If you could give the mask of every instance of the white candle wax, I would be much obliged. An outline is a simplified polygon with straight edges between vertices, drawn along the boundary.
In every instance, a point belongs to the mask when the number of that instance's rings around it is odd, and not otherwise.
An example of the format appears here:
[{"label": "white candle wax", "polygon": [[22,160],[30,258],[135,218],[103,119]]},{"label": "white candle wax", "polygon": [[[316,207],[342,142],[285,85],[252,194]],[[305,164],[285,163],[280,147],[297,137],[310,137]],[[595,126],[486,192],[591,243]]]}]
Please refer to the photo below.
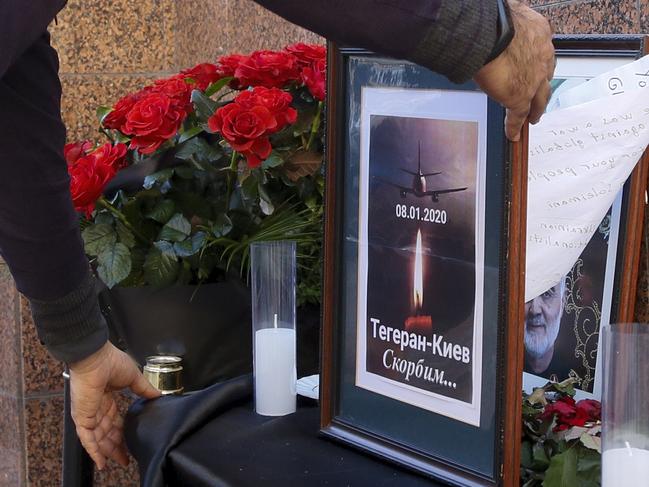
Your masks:
[{"label": "white candle wax", "polygon": [[296,412],[296,354],[295,347],[296,339],[295,330],[286,328],[266,328],[256,331],[255,336],[254,362],[255,386],[255,409],[258,414],[269,416],[279,416]]},{"label": "white candle wax", "polygon": [[602,459],[602,487],[636,487],[649,486],[649,450],[634,448],[616,448],[603,451]]}]

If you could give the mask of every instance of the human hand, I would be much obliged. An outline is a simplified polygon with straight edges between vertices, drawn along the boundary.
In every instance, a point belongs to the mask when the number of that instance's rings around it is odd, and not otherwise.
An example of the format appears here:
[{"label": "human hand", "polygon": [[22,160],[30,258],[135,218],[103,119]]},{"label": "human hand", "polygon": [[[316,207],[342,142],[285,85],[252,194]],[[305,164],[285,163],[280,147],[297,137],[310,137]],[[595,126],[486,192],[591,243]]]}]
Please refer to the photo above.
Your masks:
[{"label": "human hand", "polygon": [[140,372],[134,361],[126,354],[107,342],[102,348],[89,357],[70,365],[70,388],[72,416],[81,443],[100,470],[104,468],[108,459],[112,459],[123,466],[128,465],[128,457],[123,437],[123,420],[120,415],[112,392],[128,387],[135,393],[145,398],[156,398],[161,393],[151,385]]},{"label": "human hand", "polygon": [[521,129],[527,117],[532,124],[539,122],[551,95],[550,81],[552,80],[555,66],[554,48],[552,42],[552,30],[547,20],[541,15],[517,0],[509,0],[511,15],[515,30],[515,34],[510,44],[502,54],[479,70],[474,79],[484,92],[503,105],[507,110],[505,129],[507,137],[513,141],[519,140]]}]

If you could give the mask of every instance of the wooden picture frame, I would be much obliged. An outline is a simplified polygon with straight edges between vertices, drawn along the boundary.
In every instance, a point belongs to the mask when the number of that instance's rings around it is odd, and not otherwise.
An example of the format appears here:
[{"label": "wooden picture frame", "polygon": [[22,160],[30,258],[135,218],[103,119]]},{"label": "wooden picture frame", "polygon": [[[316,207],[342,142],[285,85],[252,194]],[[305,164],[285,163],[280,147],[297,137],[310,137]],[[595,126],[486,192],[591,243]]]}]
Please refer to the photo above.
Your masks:
[{"label": "wooden picture frame", "polygon": [[[503,130],[504,110],[481,93],[473,83],[453,85],[444,78],[414,64],[378,57],[366,51],[329,45],[326,215],[325,220],[325,263],[320,393],[322,434],[452,485],[483,486],[517,486],[519,477],[521,393],[527,173],[527,130],[516,145],[508,143]],[[418,244],[414,252],[414,225],[432,224],[430,198],[448,206],[448,221],[454,221],[465,210],[469,238],[458,237],[459,246],[475,248],[466,275],[440,263],[462,261],[448,258],[455,251],[437,252]],[[383,310],[397,308],[383,303],[393,299],[404,309],[408,294],[402,290],[413,272],[414,308],[427,300],[455,299],[441,290],[448,281],[456,293],[473,302],[446,316],[439,311],[453,306],[437,306],[429,315],[404,313],[399,324],[384,327],[378,318],[368,321],[370,305]],[[427,190],[415,194],[416,178],[434,169],[426,154],[440,156],[434,161],[456,180],[444,187],[456,195]],[[471,330],[469,341],[444,344],[444,352],[418,340],[427,334],[407,327],[422,322],[427,326],[434,321],[436,333]],[[388,174],[392,169],[387,155],[397,156],[408,173],[417,169],[415,142],[434,145],[419,150],[419,169],[410,188]],[[433,381],[433,364],[422,375],[432,384],[412,385],[428,357],[434,355],[447,373]],[[423,284],[437,289],[434,297],[417,287],[423,254],[433,269],[445,269],[431,278],[424,270]],[[433,237],[452,241],[452,225],[424,226],[423,242]],[[477,156],[461,167],[449,156],[475,146]],[[402,363],[381,369],[391,349],[395,353],[398,334]],[[474,275],[473,287],[463,290],[461,276]],[[394,246],[393,236],[405,234],[406,247]],[[469,396],[479,410],[477,419],[466,406]],[[409,384],[400,369],[413,368]],[[452,143],[458,133],[464,134],[463,144]],[[438,110],[432,99],[439,95],[443,109]],[[430,130],[436,137],[414,136]],[[435,140],[445,140],[456,149],[450,149]],[[380,220],[385,216],[385,225],[369,224]],[[375,356],[384,358],[378,366],[373,361]],[[363,326],[358,327],[359,316],[364,313]],[[475,180],[468,168],[475,164]],[[383,285],[376,276],[388,276]],[[444,403],[458,405],[445,410]],[[484,240],[477,237],[486,228]],[[457,318],[467,312],[471,318]]]},{"label": "wooden picture frame", "polygon": [[[555,343],[553,360],[546,370],[536,369],[525,358],[523,386],[526,392],[531,393],[534,387],[541,387],[550,379],[562,381],[570,376],[576,379],[577,398],[601,398],[601,364],[598,360],[600,345],[598,337],[601,324],[634,321],[634,313],[649,163],[649,153],[645,152],[594,237],[585,249],[570,273],[566,276],[565,299],[559,333]],[[558,108],[561,94],[596,76],[629,63],[649,52],[648,36],[642,35],[577,35],[556,35],[554,41],[557,59],[553,91],[548,110]],[[624,91],[623,81],[613,77],[608,83],[612,95]],[[637,78],[639,82],[649,83],[649,73]],[[531,136],[529,145],[534,146],[534,140]]]}]

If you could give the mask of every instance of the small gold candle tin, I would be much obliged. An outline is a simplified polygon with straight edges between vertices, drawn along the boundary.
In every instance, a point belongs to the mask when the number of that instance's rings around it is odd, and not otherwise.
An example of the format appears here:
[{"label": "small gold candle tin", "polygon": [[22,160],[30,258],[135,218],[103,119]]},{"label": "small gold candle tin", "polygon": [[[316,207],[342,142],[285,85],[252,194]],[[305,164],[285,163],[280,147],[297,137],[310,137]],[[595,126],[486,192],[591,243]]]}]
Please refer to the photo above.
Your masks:
[{"label": "small gold candle tin", "polygon": [[182,360],[180,357],[171,355],[156,355],[147,357],[146,362],[143,368],[143,374],[148,381],[164,395],[175,394],[181,394],[184,389],[182,383]]}]

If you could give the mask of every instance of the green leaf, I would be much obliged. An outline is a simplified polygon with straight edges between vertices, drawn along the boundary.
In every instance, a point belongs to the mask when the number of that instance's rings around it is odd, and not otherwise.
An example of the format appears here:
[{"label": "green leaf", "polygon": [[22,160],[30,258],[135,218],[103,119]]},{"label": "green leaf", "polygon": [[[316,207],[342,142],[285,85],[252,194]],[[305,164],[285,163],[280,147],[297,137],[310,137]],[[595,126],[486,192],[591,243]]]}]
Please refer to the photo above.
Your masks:
[{"label": "green leaf", "polygon": [[129,250],[123,243],[116,243],[109,248],[104,250],[98,257],[98,274],[102,281],[110,288],[111,288],[129,276],[131,269],[131,259]]},{"label": "green leaf", "polygon": [[211,228],[212,233],[216,238],[220,238],[228,234],[233,228],[233,224],[229,217],[224,213],[220,213],[222,214],[217,215],[216,220]]},{"label": "green leaf", "polygon": [[179,177],[183,179],[193,179],[195,175],[195,171],[194,168],[190,167],[183,166],[179,166],[175,168],[175,174]]},{"label": "green leaf", "polygon": [[580,485],[577,476],[577,464],[578,458],[576,448],[569,448],[564,452],[552,457],[543,482],[543,487],[574,487]]},{"label": "green leaf", "polygon": [[107,249],[113,246],[117,240],[117,236],[111,225],[107,224],[96,224],[86,228],[82,233],[82,236],[86,253],[92,256],[97,256]]},{"label": "green leaf", "polygon": [[174,214],[175,210],[175,203],[171,200],[162,200],[157,203],[155,207],[144,215],[148,218],[156,221],[163,224],[167,223],[171,218]]},{"label": "green leaf", "polygon": [[179,257],[188,257],[193,255],[197,253],[202,247],[205,241],[206,237],[205,232],[197,232],[196,234],[182,242],[176,242],[173,246],[176,253]]},{"label": "green leaf", "polygon": [[176,258],[176,253],[174,249],[174,243],[162,240],[161,240],[154,242],[154,246],[164,254],[170,257]]},{"label": "green leaf", "polygon": [[96,111],[96,114],[100,124],[103,124],[103,121],[106,116],[112,111],[112,108],[110,107],[103,106],[99,106]]},{"label": "green leaf", "polygon": [[533,460],[532,453],[532,444],[528,441],[523,441],[521,447],[521,457],[520,461],[522,467],[528,468],[532,467]]},{"label": "green leaf", "polygon": [[145,279],[149,284],[158,287],[162,287],[172,284],[177,278],[179,270],[179,264],[176,258],[163,253],[155,247],[147,256],[143,267]]},{"label": "green leaf", "polygon": [[177,213],[168,221],[162,229],[159,235],[159,239],[177,242],[183,241],[191,232],[191,224],[181,213]]},{"label": "green leaf", "polygon": [[200,126],[195,126],[187,130],[180,135],[178,142],[178,144],[180,144],[194,137],[205,130]]},{"label": "green leaf", "polygon": [[594,436],[588,433],[583,433],[580,437],[580,442],[587,448],[595,451],[601,454],[601,437]]},{"label": "green leaf", "polygon": [[579,452],[578,459],[578,468],[579,486],[598,487],[601,479],[601,455],[594,450],[581,448]]},{"label": "green leaf", "polygon": [[257,178],[251,174],[242,181],[240,187],[241,197],[245,206],[247,207],[256,200],[258,194],[258,190],[259,184]]},{"label": "green leaf", "polygon": [[234,79],[233,77],[224,77],[210,84],[205,91],[205,96],[210,97],[219,91]]},{"label": "green leaf", "polygon": [[146,176],[143,183],[143,187],[146,189],[151,189],[155,185],[161,185],[168,181],[172,177],[174,173],[174,168],[168,168],[156,172],[150,175]]},{"label": "green leaf", "polygon": [[283,164],[284,160],[278,152],[273,151],[267,159],[262,162],[262,168],[267,169],[277,167]]},{"label": "green leaf", "polygon": [[105,224],[112,225],[115,219],[113,215],[107,211],[103,210],[96,213],[94,220],[94,224]]},{"label": "green leaf", "polygon": [[116,227],[118,238],[119,236],[119,241],[125,245],[129,248],[135,247],[136,242],[135,238],[131,230],[126,227],[121,221],[117,221]]},{"label": "green leaf", "polygon": [[219,149],[210,145],[205,139],[198,137],[190,139],[180,145],[174,155],[178,159],[189,161],[203,161],[210,162],[218,159],[222,154]]},{"label": "green leaf", "polygon": [[548,466],[550,462],[544,447],[543,444],[535,443],[533,447],[533,460],[535,470],[545,470]]},{"label": "green leaf", "polygon": [[262,211],[265,215],[270,215],[274,212],[275,208],[272,202],[271,198],[267,192],[265,187],[261,184],[259,184],[258,189],[260,200],[260,207]]},{"label": "green leaf", "polygon": [[218,103],[211,99],[202,92],[198,90],[193,90],[191,94],[191,100],[194,105],[196,114],[201,121],[207,121],[208,118],[212,116],[215,111]]}]

